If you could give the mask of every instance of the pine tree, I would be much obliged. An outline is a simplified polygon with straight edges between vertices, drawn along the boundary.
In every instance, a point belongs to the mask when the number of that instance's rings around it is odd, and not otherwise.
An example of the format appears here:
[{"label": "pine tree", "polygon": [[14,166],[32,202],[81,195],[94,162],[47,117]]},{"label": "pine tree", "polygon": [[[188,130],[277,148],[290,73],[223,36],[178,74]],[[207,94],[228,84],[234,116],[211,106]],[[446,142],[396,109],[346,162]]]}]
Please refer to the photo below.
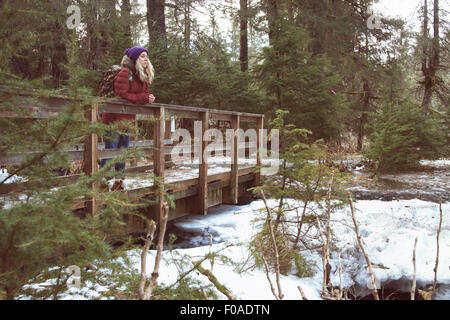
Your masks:
[{"label": "pine tree", "polygon": [[405,99],[397,104],[391,105],[387,104],[382,113],[376,116],[372,129],[371,144],[367,154],[368,158],[373,159],[377,161],[377,169],[382,172],[385,171],[402,171],[418,167],[420,159],[436,159],[445,153],[446,138],[443,129],[442,119],[424,116],[419,106]]},{"label": "pine tree", "polygon": [[339,77],[325,57],[321,56],[314,56],[306,49],[310,41],[305,31],[294,26],[290,20],[284,18],[279,21],[278,36],[272,40],[273,45],[264,49],[264,53],[261,57],[261,64],[254,68],[258,81],[267,92],[272,105],[270,108],[273,114],[275,106],[288,110],[291,112],[290,123],[294,124],[299,128],[304,128],[312,131],[312,138],[337,138],[343,129],[342,122],[346,107],[342,96],[335,93],[332,89],[339,84]]}]

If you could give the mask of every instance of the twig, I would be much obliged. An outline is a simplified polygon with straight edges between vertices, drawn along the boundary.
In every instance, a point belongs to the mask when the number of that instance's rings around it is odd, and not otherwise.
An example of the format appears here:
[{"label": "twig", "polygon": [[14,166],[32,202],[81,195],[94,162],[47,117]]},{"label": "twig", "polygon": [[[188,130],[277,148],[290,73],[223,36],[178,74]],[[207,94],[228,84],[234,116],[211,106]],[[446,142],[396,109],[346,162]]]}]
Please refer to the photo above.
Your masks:
[{"label": "twig", "polygon": [[283,299],[283,296],[280,283],[280,277],[279,258],[278,247],[276,242],[273,228],[272,224],[271,213],[266,201],[264,193],[262,189],[261,190],[261,195],[267,210],[267,221],[273,249],[275,254],[275,264],[276,280],[278,292],[278,296],[279,300]]},{"label": "twig", "polygon": [[338,256],[339,275],[340,284],[339,287],[338,299],[341,300],[343,295],[343,291],[342,276],[341,256],[341,251],[339,251]]},{"label": "twig", "polygon": [[301,297],[302,297],[302,300],[308,300],[303,291],[301,286],[299,285],[296,287],[299,289]]},{"label": "twig", "polygon": [[439,198],[440,215],[439,228],[438,226],[437,234],[436,239],[437,237],[437,244],[436,261],[434,271],[435,275],[434,277],[434,281],[432,289],[431,296],[432,297],[435,291],[437,284],[437,274],[439,262],[439,238],[441,230],[442,224],[442,197]]},{"label": "twig", "polygon": [[322,240],[322,254],[323,274],[322,293],[322,294],[320,295],[325,296],[327,280],[327,276],[326,257],[325,240],[321,229],[321,225],[320,221],[318,217],[316,217],[317,222],[318,226],[319,233]]},{"label": "twig", "polygon": [[[165,233],[167,224],[169,207],[167,203],[163,204],[164,209],[164,213],[162,218],[159,232],[159,236],[157,246],[157,251],[155,259],[154,268],[148,286],[143,291],[143,287],[145,287],[146,279],[145,275],[146,271],[146,263],[143,258],[146,258],[146,253],[149,247],[150,247],[151,241],[148,241],[150,237],[147,237],[146,242],[144,248],[145,253],[143,252],[141,256],[141,262],[142,268],[141,273],[141,279],[139,287],[139,296],[141,300],[149,300],[151,295],[156,287],[157,283],[157,279],[159,275],[159,269],[164,238]],[[156,227],[152,220],[154,226],[150,225],[151,236],[152,240]],[[142,275],[144,273],[144,278]]]},{"label": "twig", "polygon": [[[210,260],[211,268],[211,272],[213,272],[214,265],[215,259],[214,260],[214,255],[212,255]],[[209,234],[210,240],[210,248],[209,252],[211,253],[211,251],[213,243],[212,233]]]},{"label": "twig", "polygon": [[196,269],[202,274],[206,276],[214,286],[230,300],[236,300],[232,295],[228,289],[217,280],[217,278],[213,275],[211,271],[203,268],[199,263],[197,266],[196,264]]},{"label": "twig", "polygon": [[418,237],[415,238],[413,253],[413,257],[412,259],[414,271],[413,275],[413,279],[411,291],[410,298],[411,300],[415,300],[416,282],[416,247],[418,239]]},{"label": "twig", "polygon": [[155,235],[156,227],[155,221],[151,220],[150,223],[145,241],[144,249],[142,250],[141,257],[141,279],[139,282],[139,299],[140,299],[144,300],[145,292],[145,285],[147,281],[147,275],[146,277],[147,269],[147,253],[152,243],[154,235]]},{"label": "twig", "polygon": [[[326,243],[326,247],[325,249],[327,261],[327,267],[330,266],[330,262],[329,249],[331,234],[330,220],[331,212],[331,193],[332,185],[335,173],[333,168],[333,170],[332,171],[327,193],[327,226]],[[328,281],[330,282],[331,288],[331,293],[332,297],[334,296],[334,292],[329,276],[329,271],[327,271],[328,275]]]},{"label": "twig", "polygon": [[141,254],[141,276],[139,284],[139,298],[143,300],[145,295],[146,276],[147,262],[147,254],[153,240],[154,234],[156,230],[156,225],[155,223],[152,219],[150,222],[149,229],[146,236],[145,243],[143,250]]},{"label": "twig", "polygon": [[270,270],[267,262],[265,258],[263,253],[261,251],[262,258],[264,263],[266,276],[268,280],[271,290],[274,296],[278,301],[279,299],[279,298],[273,286],[272,282],[270,278]]},{"label": "twig", "polygon": [[348,198],[351,210],[352,217],[354,224],[355,228],[355,232],[357,236],[357,240],[360,248],[365,258],[366,262],[368,266],[369,274],[372,286],[372,293],[374,297],[375,300],[379,300],[379,298],[376,286],[374,277],[371,263],[369,258],[364,248],[359,230],[358,224],[356,220],[353,207],[352,200],[350,192],[348,192]]}]

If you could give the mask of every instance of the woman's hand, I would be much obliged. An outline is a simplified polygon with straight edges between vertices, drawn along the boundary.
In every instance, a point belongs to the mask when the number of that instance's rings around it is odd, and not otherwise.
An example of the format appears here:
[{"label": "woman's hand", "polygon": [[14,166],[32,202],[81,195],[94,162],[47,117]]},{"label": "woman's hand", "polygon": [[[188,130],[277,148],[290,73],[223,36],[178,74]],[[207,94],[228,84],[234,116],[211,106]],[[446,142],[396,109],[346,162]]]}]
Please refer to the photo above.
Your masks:
[{"label": "woman's hand", "polygon": [[150,93],[149,96],[149,103],[153,103],[155,100],[155,96],[154,95]]}]

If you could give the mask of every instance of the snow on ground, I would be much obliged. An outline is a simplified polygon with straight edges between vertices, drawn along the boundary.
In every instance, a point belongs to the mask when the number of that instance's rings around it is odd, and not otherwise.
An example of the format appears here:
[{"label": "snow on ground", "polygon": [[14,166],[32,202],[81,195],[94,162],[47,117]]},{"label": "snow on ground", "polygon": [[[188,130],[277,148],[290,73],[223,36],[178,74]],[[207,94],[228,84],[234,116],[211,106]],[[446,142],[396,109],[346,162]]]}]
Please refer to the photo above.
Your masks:
[{"label": "snow on ground", "polygon": [[[439,221],[439,204],[418,199],[408,200],[385,201],[375,200],[359,200],[354,202],[358,222],[366,250],[371,260],[377,284],[383,287],[391,286],[404,291],[410,291],[413,274],[412,256],[415,237],[418,237],[416,257],[418,287],[423,288],[433,283],[436,254],[436,232]],[[160,285],[170,285],[175,283],[180,272],[174,262],[173,257],[190,265],[210,252],[219,252],[238,264],[247,261],[249,253],[247,247],[257,229],[253,219],[264,217],[264,213],[257,212],[264,207],[263,201],[259,200],[244,206],[236,206],[222,205],[209,209],[207,216],[190,215],[174,221],[175,227],[196,235],[189,240],[190,248],[163,252],[159,281]],[[370,294],[368,283],[369,277],[365,260],[357,244],[349,207],[333,211],[331,224],[335,249],[331,254],[331,279],[334,286],[339,286],[338,259],[337,249],[341,252],[343,286],[354,288],[360,296]],[[274,299],[264,270],[241,265],[241,270],[248,270],[240,275],[236,270],[236,266],[223,263],[220,259],[215,259],[213,273],[232,293],[237,299]],[[308,299],[319,299],[322,286],[322,263],[320,251],[301,251],[302,256],[313,265],[314,276],[307,278],[300,278],[293,274],[281,275],[281,286],[285,299],[301,299],[297,286],[300,285]],[[450,201],[442,204],[443,220],[440,242],[437,299],[450,299]],[[71,289],[61,298],[66,299],[88,299],[99,298],[101,293],[105,288],[96,284],[91,284],[79,290]],[[168,177],[168,180],[182,178],[187,180],[190,173],[196,178],[199,170],[186,166],[180,176]],[[140,250],[129,251],[136,274],[140,272]],[[150,250],[148,257],[148,276],[152,271],[155,250]],[[210,284],[207,278],[197,273],[192,273],[193,278],[199,280],[206,285]],[[429,163],[435,167],[441,165],[446,169],[449,164],[447,160]],[[230,170],[226,167],[213,164],[211,170]],[[207,269],[211,269],[210,261],[206,260],[202,265]],[[209,241],[209,233],[213,238],[213,245],[203,245]],[[269,206],[275,206],[278,201],[268,199]],[[219,299],[227,299],[224,295],[217,291]],[[275,286],[275,275],[271,274],[272,280]],[[289,200],[289,204],[296,205],[295,201]]]},{"label": "snow on ground", "polygon": [[[4,182],[6,183],[4,184],[8,184],[16,182],[24,182],[28,181],[24,178],[19,176],[14,175]],[[8,179],[9,174],[6,168],[0,168],[0,182],[4,181],[7,177]]]},{"label": "snow on ground", "polygon": [[442,159],[438,160],[422,160],[421,159],[420,164],[424,166],[428,166],[438,168],[446,168],[450,167],[450,159]]},{"label": "snow on ground", "polygon": [[[413,272],[412,255],[415,236],[418,237],[416,256],[418,286],[433,284],[436,253],[436,232],[439,221],[439,205],[415,199],[389,202],[375,200],[355,202],[356,215],[365,246],[372,263],[375,275],[381,286],[388,285],[390,281],[406,279],[407,292],[410,288]],[[255,230],[251,226],[251,221],[255,216],[255,210],[263,207],[262,201],[256,201],[244,207],[221,206],[213,213],[205,217],[183,218],[176,226],[190,230],[207,228],[212,232],[219,233],[225,242],[235,241],[248,242]],[[341,258],[343,270],[343,284],[346,288],[355,284],[367,289],[368,275],[365,261],[357,244],[349,208],[343,208],[332,215],[332,229],[335,235],[337,248],[341,249]],[[265,274],[262,270],[255,270],[243,278],[239,278],[226,268],[214,274],[241,299],[273,299]],[[309,299],[319,299],[322,281],[321,256],[319,252],[312,252],[303,256],[318,265],[315,276],[311,278],[299,278],[293,275],[281,276],[281,284],[286,299],[300,299],[297,285],[301,285]],[[450,222],[448,218],[450,204],[446,202],[443,206],[443,223],[440,238],[440,264],[438,270],[438,283],[450,285]],[[337,253],[333,252],[331,259],[332,271],[331,278],[335,286],[339,284],[338,263]],[[240,257],[236,248],[228,251],[237,261]],[[268,205],[276,205],[272,199]],[[209,250],[208,246],[203,249]]]},{"label": "snow on ground", "polygon": [[[409,292],[412,281],[413,271],[412,257],[414,240],[418,236],[416,256],[418,288],[433,284],[436,253],[436,232],[439,220],[439,204],[414,199],[388,202],[375,200],[361,200],[354,203],[357,218],[366,250],[371,260],[377,284],[384,286],[394,283],[399,288]],[[259,200],[245,206],[234,206],[224,205],[211,208],[207,216],[190,216],[179,219],[175,223],[178,228],[199,234],[213,234],[215,244],[184,249],[167,250],[163,252],[159,280],[160,285],[170,285],[175,283],[180,272],[173,261],[173,257],[188,264],[187,268],[210,252],[219,252],[237,263],[246,261],[248,257],[247,245],[257,230],[256,224],[252,220],[263,217],[264,213],[258,213],[258,209],[264,208],[263,202]],[[349,208],[344,208],[332,214],[332,227],[336,246],[341,252],[343,287],[357,286],[360,291],[355,293],[362,295],[370,294],[368,283],[369,276],[364,258],[360,252],[355,236]],[[251,268],[242,274],[236,272],[237,267],[224,263],[217,257],[212,271],[219,281],[227,287],[237,299],[253,299],[257,300],[274,299],[264,269]],[[302,250],[302,255],[311,263],[315,263],[313,278],[300,278],[293,274],[282,275],[280,280],[284,299],[301,299],[297,286],[301,286],[308,299],[319,299],[322,286],[322,264],[320,251],[307,252]],[[438,282],[441,287],[438,291],[441,299],[450,299],[450,221],[448,217],[450,210],[450,203],[444,203],[442,207],[444,217],[440,239],[440,251],[438,275]],[[338,263],[337,252],[333,251],[331,255],[331,279],[335,287],[339,285]],[[137,273],[140,269],[140,249],[128,252]],[[152,272],[155,250],[150,250],[148,257],[148,276]],[[206,277],[197,273],[192,273],[193,279],[199,280],[206,285],[210,284]],[[211,269],[210,259],[201,263],[204,268]],[[218,299],[227,299],[224,295],[217,291]],[[197,246],[200,242],[194,237],[191,244]],[[269,206],[277,204],[274,200],[268,200]],[[275,287],[275,274],[270,274]],[[95,297],[95,293],[90,292],[88,296]]]}]

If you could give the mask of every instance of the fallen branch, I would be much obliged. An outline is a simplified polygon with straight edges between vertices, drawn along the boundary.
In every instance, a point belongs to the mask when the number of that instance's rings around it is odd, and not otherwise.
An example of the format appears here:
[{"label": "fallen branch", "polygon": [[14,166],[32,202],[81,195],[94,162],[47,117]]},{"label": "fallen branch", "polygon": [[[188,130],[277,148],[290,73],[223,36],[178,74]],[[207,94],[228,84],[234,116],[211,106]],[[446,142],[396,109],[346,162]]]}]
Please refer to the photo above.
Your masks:
[{"label": "fallen branch", "polygon": [[413,275],[413,279],[411,291],[410,298],[411,300],[415,300],[416,282],[416,247],[417,245],[418,237],[415,238],[413,253],[413,257],[412,259],[414,271]]},{"label": "fallen branch", "polygon": [[379,300],[379,298],[376,285],[370,260],[365,250],[363,245],[361,236],[359,231],[359,227],[355,217],[355,215],[353,207],[352,200],[350,192],[348,192],[348,198],[351,210],[352,217],[355,228],[355,231],[357,238],[358,243],[361,250],[365,258],[368,267],[370,279],[372,286],[372,293],[374,297],[375,300]]},{"label": "fallen branch", "polygon": [[196,269],[202,274],[206,276],[214,286],[230,300],[236,300],[232,295],[228,289],[218,281],[216,277],[214,276],[210,270],[205,269],[199,264],[196,265],[193,261],[193,265],[194,264]]}]

